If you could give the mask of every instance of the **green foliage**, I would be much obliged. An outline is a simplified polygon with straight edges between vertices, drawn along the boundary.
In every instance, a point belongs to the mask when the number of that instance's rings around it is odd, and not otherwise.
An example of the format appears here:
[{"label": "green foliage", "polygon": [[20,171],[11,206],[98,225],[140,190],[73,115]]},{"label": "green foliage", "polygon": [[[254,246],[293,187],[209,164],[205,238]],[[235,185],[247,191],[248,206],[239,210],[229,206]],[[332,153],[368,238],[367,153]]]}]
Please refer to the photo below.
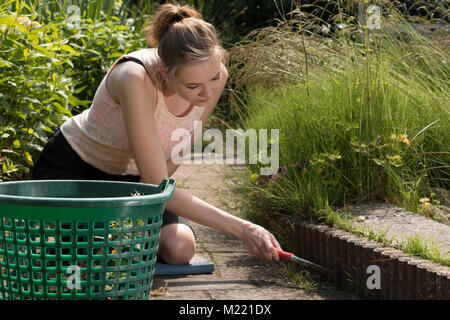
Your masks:
[{"label": "green foliage", "polygon": [[[33,13],[26,16],[18,16],[16,12],[6,11],[7,6],[3,4],[0,8],[0,127],[0,180],[21,179],[29,178],[30,170],[51,133],[69,117],[78,113],[89,106],[102,79],[113,62],[121,55],[145,47],[145,41],[140,33],[134,27],[135,20],[126,19],[123,25],[118,17],[104,18],[94,21],[90,19],[80,19],[77,23],[67,20],[71,17],[62,15],[58,21],[39,24],[37,14]],[[33,11],[33,8],[21,2],[24,7],[20,7],[17,12]]]},{"label": "green foliage", "polygon": [[[73,28],[70,24],[62,23],[60,29],[69,40],[73,48],[78,52],[84,53],[73,60],[74,77],[78,80],[76,97],[80,100],[81,107],[90,105],[82,102],[85,101],[91,101],[101,81],[115,60],[124,54],[146,47],[145,40],[140,32],[136,31],[134,27],[134,21],[130,20],[125,21],[125,24],[120,24],[119,18],[113,17],[108,21],[103,20],[95,22],[90,19],[82,19],[77,27]],[[76,112],[80,112],[83,108],[77,108]]]},{"label": "green foliage", "polygon": [[79,15],[79,17],[96,19],[100,18],[102,10],[108,12],[113,9],[114,2],[110,0],[105,1],[103,0],[96,0],[92,1],[82,0],[23,0],[19,1],[13,1],[10,6],[12,11],[22,14],[32,14],[36,13],[41,23],[46,23],[63,20],[67,18],[71,15]]},{"label": "green foliage", "polygon": [[54,21],[66,20],[78,16],[82,19],[90,19],[94,21],[98,21],[102,19],[108,20],[113,17],[119,17],[121,24],[125,23],[125,20],[129,18],[136,18],[150,12],[147,12],[154,4],[152,0],[139,1],[133,0],[43,0],[14,0],[9,2],[9,10],[21,15],[36,14],[39,22],[45,24]]},{"label": "green foliage", "polygon": [[124,54],[146,46],[143,35],[140,31],[146,17],[143,13],[147,10],[151,12],[152,0],[144,6],[139,7],[133,4],[131,0],[119,1],[102,0],[88,1],[84,0],[52,1],[24,0],[19,2],[14,1],[10,3],[10,7],[17,13],[30,15],[42,23],[57,22],[59,26],[58,31],[62,33],[64,38],[68,39],[75,52],[83,53],[72,59],[74,73],[73,77],[77,79],[76,91],[75,96],[78,100],[79,108],[73,112],[78,113],[88,106],[94,95],[103,77],[115,59]]},{"label": "green foliage", "polygon": [[[299,87],[267,89],[253,89],[248,100],[249,109],[254,110],[251,117],[246,121],[245,128],[280,128],[280,165],[306,161],[307,165],[302,171],[288,166],[287,174],[280,179],[265,178],[264,190],[259,201],[264,201],[267,208],[275,206],[300,214],[311,213],[313,208],[320,208],[325,200],[337,206],[341,206],[348,202],[364,200],[380,200],[389,199],[398,204],[416,212],[420,192],[432,187],[445,185],[446,174],[445,170],[437,171],[433,167],[432,162],[445,162],[446,142],[447,131],[441,129],[427,132],[427,139],[413,139],[428,124],[440,119],[445,119],[446,114],[436,108],[420,118],[415,117],[416,112],[407,113],[405,109],[411,96],[411,92],[397,92],[396,104],[391,104],[391,100],[380,97],[377,113],[367,122],[353,118],[356,114],[362,114],[366,108],[364,103],[356,103],[352,107],[347,104],[348,97],[340,96],[344,91],[346,79],[337,78],[337,83],[331,79],[336,76],[322,73],[318,83],[311,85],[308,91]],[[258,174],[263,166],[259,163],[249,166],[252,174]],[[390,117],[385,118],[385,113],[379,110],[390,110]],[[437,144],[426,143],[428,140],[441,141]],[[255,182],[259,179],[250,175],[249,179]],[[285,200],[287,193],[292,201]],[[282,116],[289,113],[289,117]]]},{"label": "green foliage", "polygon": [[[352,25],[330,37],[323,37],[319,33],[303,34],[303,29],[320,30],[313,19],[297,12],[298,16],[276,27],[259,30],[231,50],[232,63],[229,69],[235,101],[229,100],[246,114],[245,120],[238,123],[245,129],[280,129],[279,172],[271,176],[260,176],[261,164],[249,164],[247,173],[240,177],[235,197],[241,207],[246,208],[246,217],[273,230],[273,221],[284,215],[298,215],[305,219],[318,219],[340,228],[353,229],[345,214],[337,213],[334,209],[369,200],[388,200],[413,212],[424,211],[424,204],[418,200],[434,188],[449,189],[449,159],[448,101],[449,83],[448,47],[438,37],[428,38],[418,33],[406,22],[394,12],[383,21],[389,26],[399,26],[407,36],[399,36],[386,28],[376,33]],[[352,230],[387,244],[391,241],[383,235],[364,230]],[[283,231],[275,235],[284,238]]]},{"label": "green foliage", "polygon": [[67,116],[71,116],[70,110],[76,101],[71,94],[74,84],[71,74],[71,59],[79,55],[70,45],[68,39],[61,36],[58,30],[58,24],[40,25],[25,17],[16,18],[12,12],[0,11],[0,65],[1,69],[0,90],[0,180],[25,178],[49,135]]},{"label": "green foliage", "polygon": [[443,252],[444,249],[438,246],[436,242],[431,239],[426,240],[425,237],[418,234],[413,235],[415,236],[407,237],[405,242],[401,245],[401,249],[409,254],[421,257],[425,259],[431,260],[446,266],[450,266],[450,257],[449,252]]}]

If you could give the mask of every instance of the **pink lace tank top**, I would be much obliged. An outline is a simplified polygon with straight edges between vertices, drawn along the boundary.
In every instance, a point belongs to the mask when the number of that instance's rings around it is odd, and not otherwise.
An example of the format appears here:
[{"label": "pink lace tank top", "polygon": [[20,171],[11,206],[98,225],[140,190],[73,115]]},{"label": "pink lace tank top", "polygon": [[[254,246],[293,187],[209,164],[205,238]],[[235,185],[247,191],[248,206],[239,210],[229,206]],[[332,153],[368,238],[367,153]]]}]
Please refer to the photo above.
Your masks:
[{"label": "pink lace tank top", "polygon": [[[123,56],[115,61],[103,79],[96,92],[90,108],[69,119],[61,126],[61,130],[67,141],[83,160],[95,167],[105,172],[116,175],[140,175],[126,134],[121,107],[110,95],[106,88],[106,78],[122,57],[133,57],[142,61],[148,70],[157,62],[157,56],[156,49],[142,49]],[[195,121],[199,121],[204,111],[204,107],[194,106],[189,113],[183,116],[175,116],[167,109],[162,92],[156,88],[156,101],[155,120],[158,133],[166,160],[170,158],[173,147],[182,141],[182,138],[172,141],[172,132],[177,129],[186,129],[193,134]]]}]

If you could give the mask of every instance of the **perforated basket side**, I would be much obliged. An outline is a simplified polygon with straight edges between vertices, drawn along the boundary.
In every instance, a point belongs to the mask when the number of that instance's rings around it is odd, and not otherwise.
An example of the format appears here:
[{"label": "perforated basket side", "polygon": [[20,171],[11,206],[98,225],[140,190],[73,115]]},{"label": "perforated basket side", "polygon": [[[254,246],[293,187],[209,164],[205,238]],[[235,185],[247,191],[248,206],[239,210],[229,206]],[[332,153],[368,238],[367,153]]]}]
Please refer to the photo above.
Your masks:
[{"label": "perforated basket side", "polygon": [[92,220],[85,221],[41,220],[0,218],[0,265],[1,271],[0,300],[29,299],[149,299],[162,219],[161,215],[145,218],[122,218],[115,220],[100,221]]}]

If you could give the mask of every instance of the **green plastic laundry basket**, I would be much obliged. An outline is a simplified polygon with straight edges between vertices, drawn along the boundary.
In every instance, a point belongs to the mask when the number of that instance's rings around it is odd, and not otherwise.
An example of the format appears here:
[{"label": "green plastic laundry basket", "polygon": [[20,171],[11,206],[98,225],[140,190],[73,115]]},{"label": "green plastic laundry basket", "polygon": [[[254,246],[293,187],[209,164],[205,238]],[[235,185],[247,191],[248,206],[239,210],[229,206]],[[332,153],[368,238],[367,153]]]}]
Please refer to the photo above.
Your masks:
[{"label": "green plastic laundry basket", "polygon": [[176,183],[174,179],[164,179],[159,186],[140,183],[78,180],[45,180],[6,182],[0,183],[0,265],[1,271],[0,300],[45,299],[149,299],[153,276],[162,219],[165,203],[172,198]]}]

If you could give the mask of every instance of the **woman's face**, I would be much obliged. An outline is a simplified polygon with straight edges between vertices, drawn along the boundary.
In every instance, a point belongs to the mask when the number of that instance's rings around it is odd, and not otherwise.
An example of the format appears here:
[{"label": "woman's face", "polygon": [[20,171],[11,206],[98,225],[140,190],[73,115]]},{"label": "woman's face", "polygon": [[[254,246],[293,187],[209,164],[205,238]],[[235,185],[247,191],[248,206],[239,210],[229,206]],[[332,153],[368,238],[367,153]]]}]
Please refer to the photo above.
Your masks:
[{"label": "woman's face", "polygon": [[222,76],[221,60],[219,55],[212,55],[207,61],[186,65],[179,67],[175,75],[168,78],[168,87],[173,90],[182,98],[195,105],[202,106],[208,102],[219,87],[221,82],[219,80]]}]

